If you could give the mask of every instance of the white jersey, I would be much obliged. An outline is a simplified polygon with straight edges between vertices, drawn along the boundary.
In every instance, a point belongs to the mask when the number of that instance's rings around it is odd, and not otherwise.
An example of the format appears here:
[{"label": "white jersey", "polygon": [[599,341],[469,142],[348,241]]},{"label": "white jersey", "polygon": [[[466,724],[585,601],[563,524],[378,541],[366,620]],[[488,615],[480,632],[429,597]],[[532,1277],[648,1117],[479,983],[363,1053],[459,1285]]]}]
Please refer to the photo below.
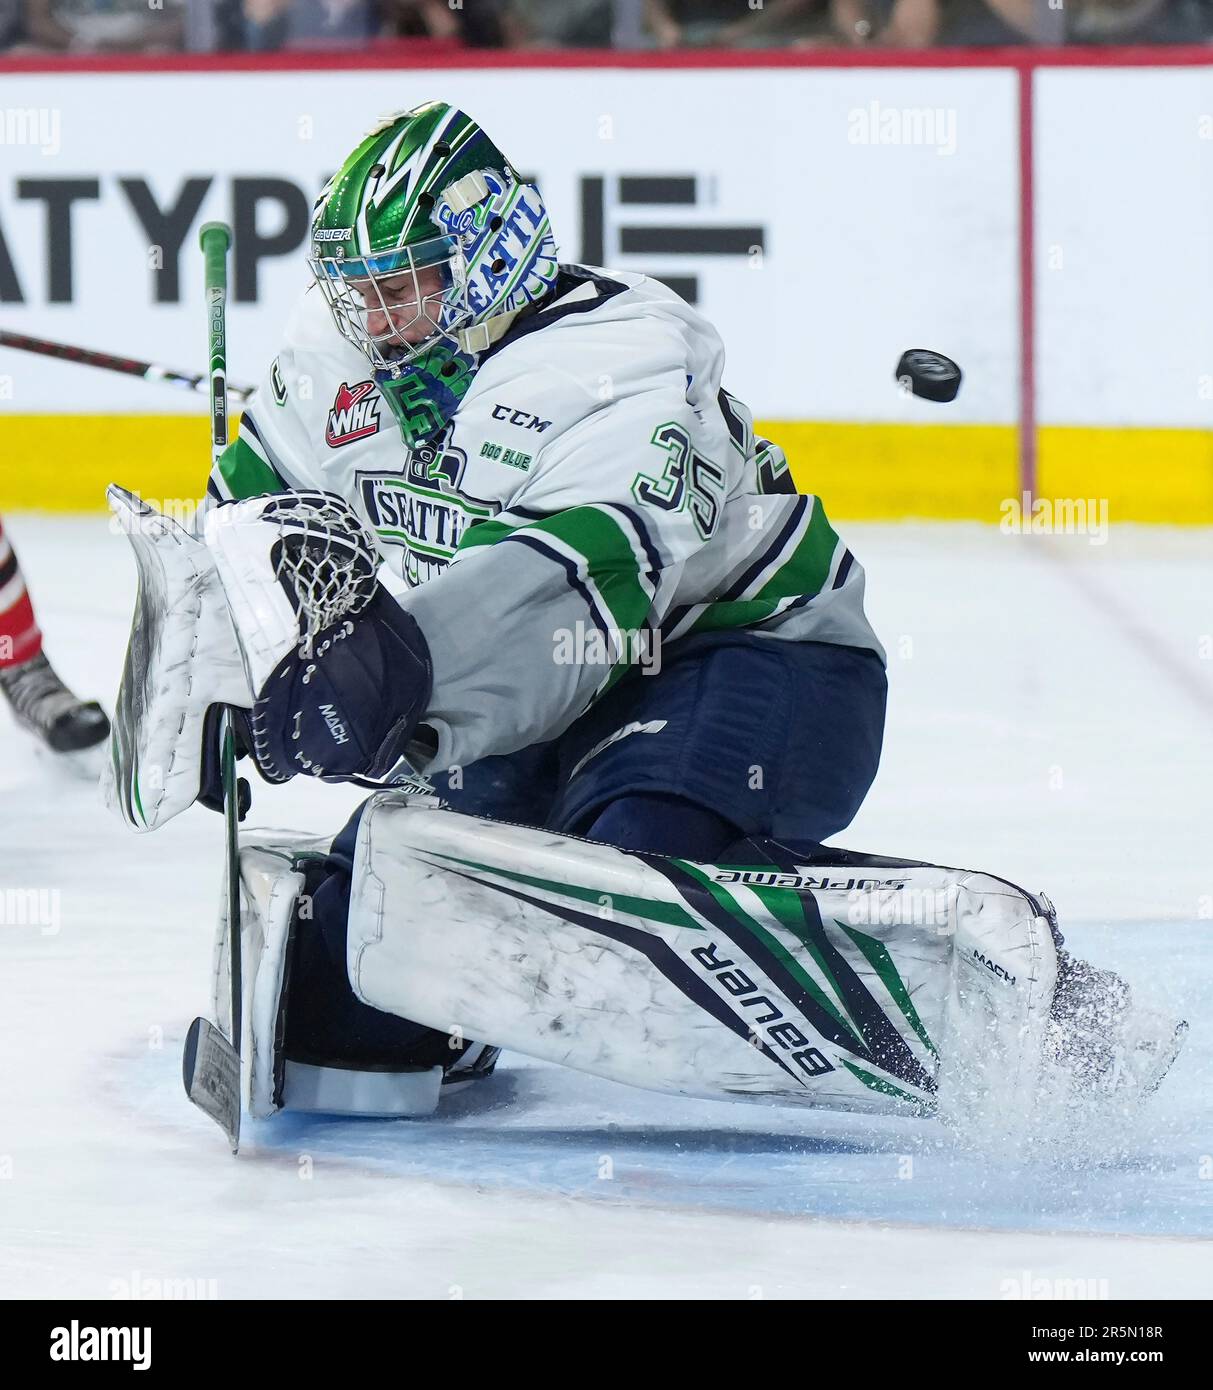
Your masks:
[{"label": "white jersey", "polygon": [[362,355],[340,336],[319,293],[305,292],[278,356],[244,412],[240,435],[211,476],[210,495],[223,500],[283,489],[324,489],[348,500],[377,539],[382,558],[409,586],[398,599],[419,624],[430,646],[435,682],[425,721],[439,737],[433,767],[450,767],[557,736],[633,663],[652,661],[656,647],[704,632],[744,628],[765,638],[840,643],[884,654],[863,613],[863,570],[830,526],[818,498],[796,494],[782,450],[755,435],[749,410],[720,386],[725,352],[718,333],[698,312],[660,283],[642,275],[565,264],[550,298],[483,355],[450,423],[424,446],[409,448]]}]

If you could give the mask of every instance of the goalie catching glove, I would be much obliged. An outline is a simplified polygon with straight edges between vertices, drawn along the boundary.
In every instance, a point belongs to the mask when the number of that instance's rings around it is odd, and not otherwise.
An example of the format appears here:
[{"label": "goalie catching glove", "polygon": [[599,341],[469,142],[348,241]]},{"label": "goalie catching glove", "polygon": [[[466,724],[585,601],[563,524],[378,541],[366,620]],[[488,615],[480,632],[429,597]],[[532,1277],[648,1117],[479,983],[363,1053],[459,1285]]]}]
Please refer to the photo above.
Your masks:
[{"label": "goalie catching glove", "polygon": [[335,778],[382,778],[400,761],[430,697],[431,671],[427,645],[418,625],[376,581],[376,553],[358,518],[343,500],[321,492],[266,496],[217,507],[206,516],[205,539],[219,574],[256,699],[249,722],[252,754],[261,773],[268,781],[281,782],[299,774]]},{"label": "goalie catching glove", "polygon": [[[216,805],[215,708],[232,707],[237,729],[265,780],[283,782],[300,773],[335,779],[383,779],[406,753],[428,702],[432,683],[429,651],[419,626],[377,582],[375,550],[358,517],[342,499],[325,493],[288,493],[218,505],[207,513],[201,541],[120,488],[109,497],[134,546],[140,574],[140,589],[119,699],[106,800],[137,830],[154,829],[195,801]],[[412,756],[430,755],[423,735]]]},{"label": "goalie catching glove", "polygon": [[428,650],[418,625],[382,588],[355,618],[342,620],[318,634],[313,650],[306,655],[294,650],[283,657],[260,692],[251,720],[254,760],[267,781],[284,781],[301,772],[318,777],[383,779],[401,759],[429,698],[431,678]]}]

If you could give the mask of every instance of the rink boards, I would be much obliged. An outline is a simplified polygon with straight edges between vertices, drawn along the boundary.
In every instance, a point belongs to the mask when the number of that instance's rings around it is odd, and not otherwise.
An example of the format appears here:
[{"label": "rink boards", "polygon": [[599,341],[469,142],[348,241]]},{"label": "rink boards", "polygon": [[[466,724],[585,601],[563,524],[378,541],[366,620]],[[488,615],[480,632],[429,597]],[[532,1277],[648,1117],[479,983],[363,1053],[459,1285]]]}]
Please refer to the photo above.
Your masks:
[{"label": "rink boards", "polygon": [[[1010,67],[570,68],[232,72],[60,72],[7,74],[0,123],[0,326],[196,370],[204,353],[197,226],[219,216],[237,228],[229,329],[231,379],[255,382],[273,356],[281,325],[302,285],[308,209],[327,175],[376,115],[442,96],[484,120],[524,173],[539,179],[565,258],[651,272],[688,294],[720,328],[728,349],[727,383],[790,454],[801,486],[825,494],[837,516],[995,519],[1022,483],[1017,424],[1022,404],[1021,222],[1031,221],[1040,494],[1105,500],[1112,520],[1213,522],[1213,276],[1204,235],[1213,215],[1213,78],[1208,67],[1043,67],[1033,71],[1033,200],[1021,203],[1021,74]],[[202,402],[165,387],[7,351],[0,354],[0,403],[10,468],[0,480],[0,506],[92,508],[113,476],[162,500],[197,495],[205,467]],[[891,378],[899,352],[914,345],[947,351],[967,372],[959,401],[945,408],[901,395]]]}]

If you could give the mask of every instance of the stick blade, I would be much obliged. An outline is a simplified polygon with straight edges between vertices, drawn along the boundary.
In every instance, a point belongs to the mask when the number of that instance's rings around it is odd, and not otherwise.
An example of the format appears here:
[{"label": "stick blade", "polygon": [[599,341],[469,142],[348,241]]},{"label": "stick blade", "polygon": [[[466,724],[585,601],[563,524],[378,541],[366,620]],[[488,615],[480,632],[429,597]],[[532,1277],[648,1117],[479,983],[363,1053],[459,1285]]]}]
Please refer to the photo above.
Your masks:
[{"label": "stick blade", "polygon": [[188,1099],[217,1123],[226,1132],[233,1154],[239,1149],[241,1106],[241,1060],[239,1054],[222,1032],[205,1018],[197,1017],[190,1026],[186,1039],[183,1057],[183,1082]]}]

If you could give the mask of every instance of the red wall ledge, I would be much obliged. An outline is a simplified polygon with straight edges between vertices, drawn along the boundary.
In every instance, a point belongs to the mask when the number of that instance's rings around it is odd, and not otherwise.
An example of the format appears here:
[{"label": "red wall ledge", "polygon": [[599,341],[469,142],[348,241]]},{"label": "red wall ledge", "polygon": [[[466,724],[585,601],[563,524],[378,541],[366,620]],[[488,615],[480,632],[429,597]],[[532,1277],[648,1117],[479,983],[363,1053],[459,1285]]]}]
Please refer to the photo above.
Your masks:
[{"label": "red wall ledge", "polygon": [[758,50],[709,49],[638,51],[583,49],[527,50],[468,49],[446,41],[406,40],[376,43],[359,50],[295,50],[265,53],[97,55],[0,57],[0,73],[96,73],[264,72],[445,69],[674,69],[701,70],[755,68],[1006,68],[1028,70],[1045,67],[1127,67],[1213,66],[1213,46],[1178,45],[967,48],[941,48],[901,51],[884,49]]}]

